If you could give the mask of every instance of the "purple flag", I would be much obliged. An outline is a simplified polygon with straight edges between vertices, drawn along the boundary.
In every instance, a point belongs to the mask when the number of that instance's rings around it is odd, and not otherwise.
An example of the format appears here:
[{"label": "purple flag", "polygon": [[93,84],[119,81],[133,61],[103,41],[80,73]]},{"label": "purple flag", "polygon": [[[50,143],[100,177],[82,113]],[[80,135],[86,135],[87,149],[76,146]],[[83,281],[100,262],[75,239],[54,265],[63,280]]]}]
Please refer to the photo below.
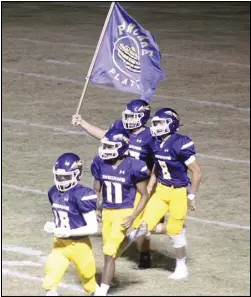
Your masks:
[{"label": "purple flag", "polygon": [[127,13],[118,3],[115,3],[99,52],[90,78],[93,82],[102,84],[111,83],[117,88],[122,91],[135,93],[140,95],[140,98],[148,102],[151,100],[156,88],[159,83],[166,75],[160,67],[161,55],[159,49],[152,35],[133,19]]}]

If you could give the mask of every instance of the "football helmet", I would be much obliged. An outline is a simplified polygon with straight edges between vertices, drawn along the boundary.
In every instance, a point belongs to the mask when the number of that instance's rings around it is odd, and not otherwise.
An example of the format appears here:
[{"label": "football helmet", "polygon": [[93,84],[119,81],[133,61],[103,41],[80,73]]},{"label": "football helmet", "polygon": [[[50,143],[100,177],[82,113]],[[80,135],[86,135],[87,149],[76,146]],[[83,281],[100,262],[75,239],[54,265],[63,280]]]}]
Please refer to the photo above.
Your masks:
[{"label": "football helmet", "polygon": [[178,130],[179,126],[179,117],[178,113],[174,110],[170,108],[162,108],[157,111],[154,115],[151,121],[152,122],[152,126],[150,129],[152,136],[160,136],[174,133]]},{"label": "football helmet", "polygon": [[53,168],[54,181],[56,186],[59,191],[64,192],[72,188],[77,185],[80,180],[82,176],[82,162],[79,156],[73,153],[64,153],[64,154],[60,156],[57,160],[55,165]]},{"label": "football helmet", "polygon": [[150,111],[151,109],[149,104],[143,100],[139,99],[136,99],[127,104],[125,109],[122,113],[122,120],[124,128],[129,130],[138,128],[145,125],[149,119],[150,117]]},{"label": "football helmet", "polygon": [[130,143],[129,139],[129,135],[127,131],[118,129],[113,129],[112,127],[104,136],[102,140],[101,138],[101,145],[99,148],[99,154],[100,158],[105,160],[114,159],[118,157],[122,157],[123,155],[128,154],[129,144]]}]

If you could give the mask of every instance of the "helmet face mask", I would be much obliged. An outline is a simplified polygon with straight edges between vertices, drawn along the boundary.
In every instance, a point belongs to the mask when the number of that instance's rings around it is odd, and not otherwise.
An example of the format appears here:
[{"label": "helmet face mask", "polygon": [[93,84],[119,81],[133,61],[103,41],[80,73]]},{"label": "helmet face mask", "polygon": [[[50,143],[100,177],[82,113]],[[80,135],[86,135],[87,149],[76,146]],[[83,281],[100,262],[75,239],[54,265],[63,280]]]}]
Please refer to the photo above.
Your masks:
[{"label": "helmet face mask", "polygon": [[70,153],[66,153],[59,157],[57,161],[55,166],[53,168],[54,182],[57,188],[60,192],[65,192],[74,187],[78,184],[82,176],[82,162],[78,156],[74,154]]},{"label": "helmet face mask", "polygon": [[126,110],[122,112],[122,119],[124,127],[124,128],[129,130],[138,128],[142,126],[141,120],[144,116],[144,113],[142,112],[134,113],[129,110],[126,109]]},{"label": "helmet face mask", "polygon": [[152,127],[150,129],[152,135],[155,136],[161,136],[170,133],[169,125],[172,123],[172,119],[163,119],[154,117],[152,120]]},{"label": "helmet face mask", "polygon": [[136,129],[141,127],[145,125],[149,119],[150,117],[150,105],[146,102],[145,101],[140,99],[136,99],[127,104],[126,108],[122,113],[122,120],[124,128],[128,130]]},{"label": "helmet face mask", "polygon": [[101,145],[99,148],[99,155],[101,159],[106,160],[118,158],[119,154],[118,150],[122,147],[122,143],[114,142],[112,142],[104,138],[101,141]]},{"label": "helmet face mask", "polygon": [[104,160],[116,159],[117,158],[122,157],[127,154],[129,147],[129,136],[128,132],[119,130],[117,129],[110,129],[105,135],[103,139],[101,140],[101,144],[99,148],[99,157]]},{"label": "helmet face mask", "polygon": [[179,116],[173,109],[169,108],[162,108],[155,113],[152,119],[152,126],[150,129],[152,136],[156,137],[175,133],[179,128]]}]

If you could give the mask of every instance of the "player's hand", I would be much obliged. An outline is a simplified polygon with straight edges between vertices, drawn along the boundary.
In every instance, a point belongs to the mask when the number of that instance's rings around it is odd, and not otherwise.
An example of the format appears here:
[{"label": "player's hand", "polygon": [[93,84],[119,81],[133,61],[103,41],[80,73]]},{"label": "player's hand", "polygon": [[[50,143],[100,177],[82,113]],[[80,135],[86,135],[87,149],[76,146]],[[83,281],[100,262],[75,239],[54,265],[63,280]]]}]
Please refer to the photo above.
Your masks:
[{"label": "player's hand", "polygon": [[75,114],[72,116],[72,120],[71,123],[73,126],[80,125],[82,120],[82,118],[80,114]]},{"label": "player's hand", "polygon": [[96,213],[97,219],[98,222],[102,222],[102,210],[100,209],[96,209]]},{"label": "player's hand", "polygon": [[54,233],[55,236],[59,238],[68,238],[71,234],[70,229],[66,228],[62,228],[63,227],[59,228],[55,228]]},{"label": "player's hand", "polygon": [[47,221],[44,226],[44,231],[50,234],[52,234],[54,231],[56,227],[54,222],[52,221],[53,222]]},{"label": "player's hand", "polygon": [[195,199],[191,200],[188,199],[188,206],[191,211],[192,211],[196,210],[196,204]]},{"label": "player's hand", "polygon": [[125,228],[130,228],[132,224],[135,219],[133,216],[128,216],[121,225],[122,226]]}]

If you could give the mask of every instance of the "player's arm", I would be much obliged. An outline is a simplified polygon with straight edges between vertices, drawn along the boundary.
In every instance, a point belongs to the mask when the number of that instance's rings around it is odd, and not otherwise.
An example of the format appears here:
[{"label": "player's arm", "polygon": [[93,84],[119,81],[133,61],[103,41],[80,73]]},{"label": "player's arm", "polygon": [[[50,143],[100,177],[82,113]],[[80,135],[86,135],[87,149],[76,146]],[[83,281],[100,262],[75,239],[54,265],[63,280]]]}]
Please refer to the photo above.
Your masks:
[{"label": "player's arm", "polygon": [[99,140],[101,140],[104,136],[107,131],[108,130],[104,130],[98,127],[93,125],[82,119],[81,115],[75,115],[75,113],[72,117],[72,125],[77,126],[75,125],[80,125],[86,132],[95,138]]},{"label": "player's arm", "polygon": [[149,194],[152,193],[152,192],[154,189],[156,185],[157,179],[157,170],[155,165],[154,165],[152,170],[150,178],[147,186],[147,190]]},{"label": "player's arm", "polygon": [[132,225],[133,222],[140,213],[144,208],[146,205],[149,198],[149,195],[147,189],[147,180],[143,180],[145,181],[138,182],[136,185],[136,188],[139,193],[140,193],[141,197],[139,202],[137,206],[131,216],[127,217],[125,222],[122,225],[123,227],[128,228]]},{"label": "player's arm", "polygon": [[92,210],[92,211],[82,214],[83,217],[86,223],[86,226],[70,230],[70,236],[84,236],[91,235],[97,233],[98,229],[98,225],[97,218],[95,210]]},{"label": "player's arm", "polygon": [[149,195],[147,189],[147,180],[143,181],[142,181],[136,184],[136,188],[139,193],[141,196],[140,200],[132,215],[134,218],[135,219],[140,213],[144,208],[148,201],[149,197]]},{"label": "player's arm", "polygon": [[188,169],[190,170],[192,174],[191,179],[191,185],[190,192],[188,196],[190,207],[191,210],[195,210],[196,209],[195,202],[195,196],[198,190],[202,175],[200,164],[195,160],[189,164],[187,164]]},{"label": "player's arm", "polygon": [[98,221],[101,221],[102,214],[101,197],[101,191],[102,187],[100,181],[96,179],[94,179],[93,188],[95,192],[97,195],[97,199],[96,210]]},{"label": "player's arm", "polygon": [[[56,226],[54,221],[47,221],[44,226],[44,231],[49,234],[53,234],[54,230],[55,230]],[[48,199],[50,203],[51,205],[52,203],[51,196],[53,189],[52,187],[48,192]]]},{"label": "player's arm", "polygon": [[74,229],[62,228],[63,227],[55,228],[54,232],[53,232],[56,237],[60,238],[64,238],[75,237],[92,235],[98,231],[98,226],[96,214],[95,210],[93,210],[87,213],[83,213],[82,215],[86,223],[86,225],[85,226]]}]

